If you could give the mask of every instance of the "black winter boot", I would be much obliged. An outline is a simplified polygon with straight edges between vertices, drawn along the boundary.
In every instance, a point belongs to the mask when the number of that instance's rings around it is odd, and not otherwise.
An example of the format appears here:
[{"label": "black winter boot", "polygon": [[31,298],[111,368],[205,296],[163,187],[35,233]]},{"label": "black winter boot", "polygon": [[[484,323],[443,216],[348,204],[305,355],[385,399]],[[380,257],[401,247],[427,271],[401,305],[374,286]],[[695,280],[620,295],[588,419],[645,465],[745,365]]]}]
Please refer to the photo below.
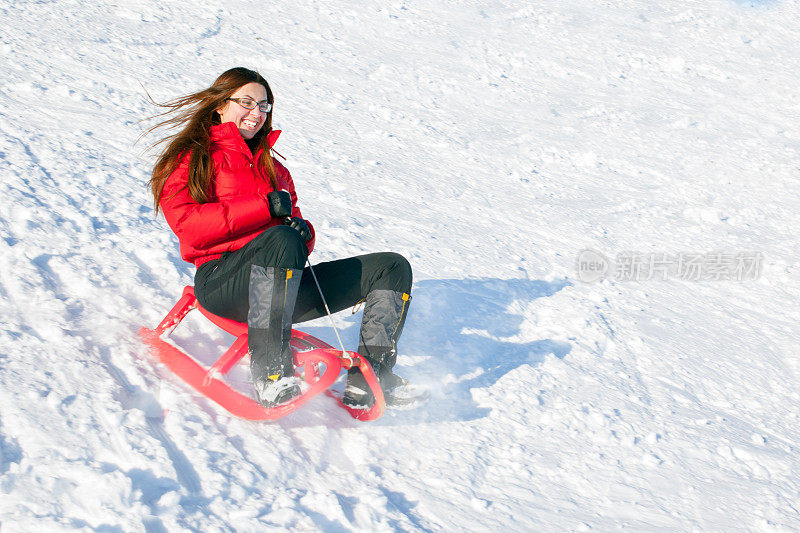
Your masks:
[{"label": "black winter boot", "polygon": [[249,286],[248,341],[251,360],[250,362],[251,374],[258,401],[267,407],[272,407],[288,401],[300,394],[299,379],[295,377],[292,352],[289,343],[291,336],[292,319],[302,270],[252,265]]},{"label": "black winter boot", "polygon": [[[388,405],[398,405],[394,392],[400,388],[408,385],[407,381],[393,373],[392,369],[396,362],[397,354],[396,343],[402,332],[411,300],[411,296],[407,293],[389,290],[373,290],[366,297],[360,333],[358,352],[369,362],[380,382]],[[374,396],[359,369],[353,368],[348,371],[347,383],[342,399],[344,404],[353,407],[371,407],[374,403]]]},{"label": "black winter boot", "polygon": [[[412,406],[430,397],[429,391],[414,386],[407,380],[395,374],[390,370],[377,369],[373,366],[384,394],[386,406],[396,408]],[[358,408],[370,408],[375,402],[374,396],[363,375],[358,368],[351,368],[348,372],[346,387],[341,401],[349,407]]]}]

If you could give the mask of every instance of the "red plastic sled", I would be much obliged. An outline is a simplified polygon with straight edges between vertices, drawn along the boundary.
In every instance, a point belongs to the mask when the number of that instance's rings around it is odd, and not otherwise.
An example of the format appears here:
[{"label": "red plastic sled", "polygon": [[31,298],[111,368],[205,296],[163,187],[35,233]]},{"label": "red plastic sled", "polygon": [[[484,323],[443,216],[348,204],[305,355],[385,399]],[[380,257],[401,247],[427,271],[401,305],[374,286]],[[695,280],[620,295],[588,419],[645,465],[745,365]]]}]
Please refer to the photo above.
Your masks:
[{"label": "red plastic sled", "polygon": [[[372,391],[376,400],[371,408],[357,409],[346,406],[336,399],[354,418],[361,420],[375,420],[385,413],[385,399],[375,374],[368,362],[356,352],[343,352],[304,332],[293,330],[290,343],[296,369],[303,369],[297,375],[303,378],[309,386],[303,394],[284,404],[267,409],[252,398],[232,388],[220,379],[248,354],[247,325],[211,314],[199,305],[194,294],[193,287],[187,286],[178,302],[155,329],[142,328],[139,333],[160,361],[182,379],[201,393],[234,415],[249,420],[273,420],[289,414],[323,391],[334,397],[328,389],[337,379],[341,370],[355,366],[359,367]],[[166,339],[190,311],[196,308],[214,324],[236,337],[233,345],[208,369]]]}]

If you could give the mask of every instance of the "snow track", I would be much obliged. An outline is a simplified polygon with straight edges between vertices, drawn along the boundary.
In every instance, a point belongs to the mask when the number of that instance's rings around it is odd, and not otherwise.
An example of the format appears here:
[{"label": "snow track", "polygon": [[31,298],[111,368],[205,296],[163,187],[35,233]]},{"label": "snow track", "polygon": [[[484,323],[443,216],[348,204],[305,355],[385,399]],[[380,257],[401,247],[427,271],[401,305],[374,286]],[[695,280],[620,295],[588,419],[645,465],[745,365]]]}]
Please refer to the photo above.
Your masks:
[{"label": "snow track", "polygon": [[[371,6],[356,1],[275,3],[233,2],[13,2],[0,0],[0,398],[0,531],[419,531],[610,531],[794,531],[800,529],[800,327],[798,268],[800,113],[800,2],[691,1],[664,5],[637,0],[608,4],[576,0],[555,3],[411,1]],[[155,218],[146,184],[152,158],[137,139],[157,110],[147,102],[141,83],[159,101],[206,86],[222,71],[238,64],[261,70],[276,92],[275,127],[285,130],[277,146],[295,179],[303,211],[319,231],[313,262],[382,250],[403,252],[415,269],[414,301],[401,343],[400,374],[432,388],[432,399],[417,410],[393,411],[374,423],[359,423],[324,396],[279,422],[258,424],[236,420],[199,396],[149,359],[135,332],[158,322],[193,276],[163,218]],[[588,248],[614,262],[620,254],[761,253],[761,275],[744,280],[622,279],[613,266],[604,280],[583,284],[576,270],[578,255]],[[212,359],[231,340],[201,319],[186,319],[175,338],[201,359]],[[348,346],[355,346],[360,314],[335,316]],[[329,342],[336,341],[326,320],[301,328]]]}]

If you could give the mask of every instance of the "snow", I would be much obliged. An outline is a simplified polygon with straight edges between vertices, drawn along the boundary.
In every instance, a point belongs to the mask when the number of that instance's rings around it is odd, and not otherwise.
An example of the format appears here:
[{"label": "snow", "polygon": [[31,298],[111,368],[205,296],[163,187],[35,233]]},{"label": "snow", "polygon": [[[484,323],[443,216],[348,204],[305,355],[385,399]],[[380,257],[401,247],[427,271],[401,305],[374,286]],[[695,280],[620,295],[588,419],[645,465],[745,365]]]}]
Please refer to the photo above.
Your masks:
[{"label": "snow", "polygon": [[[0,198],[0,531],[258,531],[274,527],[300,531],[617,530],[793,531],[800,529],[800,393],[798,256],[800,116],[800,1],[560,2],[396,1],[371,5],[353,1],[270,3],[236,1],[0,2]],[[154,217],[146,183],[153,158],[140,136],[156,112],[144,92],[162,101],[206,86],[222,71],[238,64],[261,70],[276,93],[275,126],[285,130],[277,146],[296,182],[304,213],[319,232],[314,262],[381,250],[396,250],[410,259],[415,273],[414,299],[400,348],[399,373],[432,389],[432,399],[418,409],[390,411],[378,422],[359,423],[324,396],[274,424],[236,420],[177,380],[148,356],[135,332],[157,323],[192,280],[194,269],[179,258],[176,241],[162,217]],[[759,253],[763,258],[757,279],[625,279],[617,269],[622,255]],[[212,359],[230,340],[202,320],[188,320],[174,333],[199,358]],[[587,248],[607,259],[612,268],[602,281],[582,282],[576,260]],[[336,315],[346,343],[354,348],[360,314]],[[322,319],[301,328],[334,344],[333,329]]]}]

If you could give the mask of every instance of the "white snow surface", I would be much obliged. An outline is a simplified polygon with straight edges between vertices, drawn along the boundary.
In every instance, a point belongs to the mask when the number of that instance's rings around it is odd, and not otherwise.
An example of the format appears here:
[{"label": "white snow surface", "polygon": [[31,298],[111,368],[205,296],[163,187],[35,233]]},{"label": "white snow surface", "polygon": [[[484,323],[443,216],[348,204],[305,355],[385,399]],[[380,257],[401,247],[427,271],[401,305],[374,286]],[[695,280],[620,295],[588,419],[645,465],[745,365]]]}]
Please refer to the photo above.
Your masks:
[{"label": "white snow surface", "polygon": [[[0,26],[0,531],[537,531],[795,531],[800,529],[800,295],[797,229],[800,225],[800,2],[577,0],[543,2],[409,0],[384,2],[120,1],[1,1]],[[141,326],[154,327],[193,280],[194,268],[180,260],[176,239],[161,216],[155,218],[146,182],[155,156],[145,148],[159,136],[136,141],[158,111],[144,93],[162,101],[208,86],[220,72],[242,64],[265,74],[276,95],[274,125],[284,131],[276,147],[294,176],[304,214],[318,229],[314,262],[383,250],[402,252],[415,268],[414,299],[400,347],[398,373],[432,390],[431,400],[414,410],[390,411],[377,422],[358,422],[324,395],[289,417],[263,424],[238,420],[182,383],[150,356],[136,334]],[[604,254],[762,253],[758,279],[626,279],[611,274],[593,284],[580,281],[575,262],[584,248]],[[231,341],[202,319],[191,318],[176,330],[175,340],[201,359],[213,359]],[[355,348],[360,315],[343,312],[334,318],[350,348]],[[298,326],[332,343],[336,337],[326,319]]]}]

